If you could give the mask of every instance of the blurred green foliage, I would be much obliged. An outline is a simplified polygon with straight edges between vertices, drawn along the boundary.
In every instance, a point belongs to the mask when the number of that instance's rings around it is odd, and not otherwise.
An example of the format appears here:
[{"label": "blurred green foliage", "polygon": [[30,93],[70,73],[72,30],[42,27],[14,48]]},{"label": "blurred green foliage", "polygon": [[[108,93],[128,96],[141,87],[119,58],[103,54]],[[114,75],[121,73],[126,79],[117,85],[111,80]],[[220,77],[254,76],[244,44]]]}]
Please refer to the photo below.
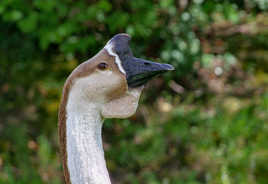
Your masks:
[{"label": "blurred green foliage", "polygon": [[176,71],[168,73],[164,77],[156,79],[149,84],[141,100],[140,108],[135,116],[127,120],[106,120],[104,127],[104,137],[107,163],[113,183],[182,184],[220,183],[225,184],[237,183],[264,184],[268,183],[268,123],[268,4],[268,0],[205,0],[182,0],[178,1],[170,0],[101,1],[85,0],[74,1],[70,0],[0,0],[0,152],[0,184],[48,183],[57,184],[63,182],[60,160],[58,154],[57,129],[57,112],[62,86],[69,73],[81,62],[96,54],[115,33],[126,32],[132,36],[131,46],[135,55],[157,61],[171,63],[176,67]]}]

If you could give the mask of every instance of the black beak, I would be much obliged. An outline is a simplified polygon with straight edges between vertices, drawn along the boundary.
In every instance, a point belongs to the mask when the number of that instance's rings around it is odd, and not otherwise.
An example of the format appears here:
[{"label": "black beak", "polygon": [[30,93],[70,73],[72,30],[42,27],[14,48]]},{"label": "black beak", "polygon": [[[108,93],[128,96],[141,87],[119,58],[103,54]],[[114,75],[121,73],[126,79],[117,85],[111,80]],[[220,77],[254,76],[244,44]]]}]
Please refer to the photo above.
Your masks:
[{"label": "black beak", "polygon": [[126,63],[128,64],[124,66],[125,71],[126,71],[128,86],[134,88],[143,85],[155,76],[159,74],[163,73],[167,71],[174,70],[174,67],[171,65],[167,64],[163,64],[150,61],[138,58],[132,57],[131,61]]}]

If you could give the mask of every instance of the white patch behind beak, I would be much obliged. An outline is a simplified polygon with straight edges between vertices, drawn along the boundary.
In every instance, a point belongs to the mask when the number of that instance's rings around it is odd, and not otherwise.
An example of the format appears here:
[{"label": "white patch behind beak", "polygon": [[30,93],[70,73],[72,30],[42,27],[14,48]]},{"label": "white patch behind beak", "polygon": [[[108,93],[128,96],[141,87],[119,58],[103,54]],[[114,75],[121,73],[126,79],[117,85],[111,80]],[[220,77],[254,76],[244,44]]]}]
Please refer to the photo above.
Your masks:
[{"label": "white patch behind beak", "polygon": [[121,60],[120,60],[119,56],[115,53],[114,53],[112,49],[113,47],[113,46],[110,42],[110,41],[105,45],[104,49],[105,48],[110,55],[115,56],[115,62],[117,65],[119,69],[122,73],[126,75],[126,73],[123,67],[122,66]]}]

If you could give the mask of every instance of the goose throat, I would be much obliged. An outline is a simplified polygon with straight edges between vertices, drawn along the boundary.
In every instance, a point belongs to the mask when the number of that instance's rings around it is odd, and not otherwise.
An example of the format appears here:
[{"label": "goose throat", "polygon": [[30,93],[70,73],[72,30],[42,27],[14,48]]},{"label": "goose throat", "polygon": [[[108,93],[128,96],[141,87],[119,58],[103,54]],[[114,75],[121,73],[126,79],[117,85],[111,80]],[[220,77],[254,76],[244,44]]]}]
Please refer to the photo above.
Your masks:
[{"label": "goose throat", "polygon": [[66,134],[67,142],[67,162],[68,168],[70,175],[70,179],[72,184],[110,184],[109,174],[107,170],[105,161],[101,135],[103,121],[97,107],[91,103],[91,105],[87,104],[87,108],[77,108],[73,103],[68,103],[67,108],[67,119],[66,126],[67,130]]}]

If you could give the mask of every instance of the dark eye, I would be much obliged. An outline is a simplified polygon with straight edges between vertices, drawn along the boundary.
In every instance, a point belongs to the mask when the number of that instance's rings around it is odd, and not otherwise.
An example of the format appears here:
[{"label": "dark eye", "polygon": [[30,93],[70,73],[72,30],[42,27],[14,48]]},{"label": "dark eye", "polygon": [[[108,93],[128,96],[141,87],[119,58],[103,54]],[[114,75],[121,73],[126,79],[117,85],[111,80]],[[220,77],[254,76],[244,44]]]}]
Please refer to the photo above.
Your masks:
[{"label": "dark eye", "polygon": [[102,70],[106,70],[108,68],[108,64],[106,63],[102,63],[98,64],[98,69]]}]

